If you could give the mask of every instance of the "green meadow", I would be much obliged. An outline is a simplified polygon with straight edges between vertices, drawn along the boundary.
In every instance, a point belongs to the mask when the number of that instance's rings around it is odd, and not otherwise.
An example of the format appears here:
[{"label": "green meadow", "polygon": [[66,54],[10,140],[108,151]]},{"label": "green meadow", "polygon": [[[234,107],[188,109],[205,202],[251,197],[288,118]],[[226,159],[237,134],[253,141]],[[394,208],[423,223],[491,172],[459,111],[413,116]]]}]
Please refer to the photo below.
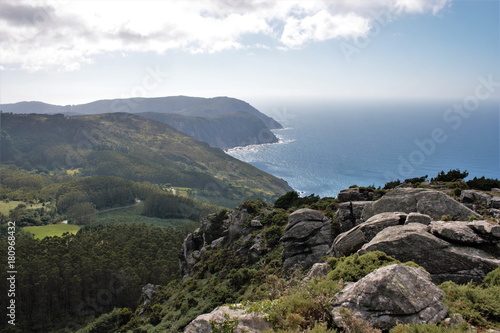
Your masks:
[{"label": "green meadow", "polygon": [[28,232],[34,235],[34,237],[38,239],[42,239],[49,236],[61,236],[67,232],[74,234],[76,234],[81,227],[76,225],[68,224],[50,224],[52,225],[38,226],[24,227],[23,229]]}]

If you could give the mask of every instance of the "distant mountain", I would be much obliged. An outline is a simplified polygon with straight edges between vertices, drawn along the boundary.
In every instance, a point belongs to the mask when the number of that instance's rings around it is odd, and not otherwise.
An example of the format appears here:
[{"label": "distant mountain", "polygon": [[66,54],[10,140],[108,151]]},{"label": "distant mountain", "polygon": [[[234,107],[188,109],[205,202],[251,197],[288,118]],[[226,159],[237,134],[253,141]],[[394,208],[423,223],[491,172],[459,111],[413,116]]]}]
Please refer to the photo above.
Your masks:
[{"label": "distant mountain", "polygon": [[98,175],[115,176],[135,181],[141,181],[190,188],[193,196],[203,201],[229,206],[248,198],[263,197],[271,199],[291,190],[287,183],[252,166],[231,157],[219,149],[213,148],[184,134],[165,124],[127,113],[118,113],[67,117],[63,115],[12,114],[4,113],[1,116],[1,144],[0,159],[3,164],[14,164],[26,170],[50,171],[78,169],[80,175]]},{"label": "distant mountain", "polygon": [[227,97],[204,98],[180,96],[173,97],[145,98],[114,99],[110,100],[101,100],[86,104],[67,106],[52,105],[40,102],[24,102],[0,105],[0,109],[5,112],[20,113],[36,113],[51,114],[62,113],[66,115],[83,115],[122,112],[138,114],[168,124],[184,133],[209,144],[214,147],[227,148],[252,144],[273,143],[279,141],[270,129],[283,128],[278,122],[262,113],[244,101]]}]

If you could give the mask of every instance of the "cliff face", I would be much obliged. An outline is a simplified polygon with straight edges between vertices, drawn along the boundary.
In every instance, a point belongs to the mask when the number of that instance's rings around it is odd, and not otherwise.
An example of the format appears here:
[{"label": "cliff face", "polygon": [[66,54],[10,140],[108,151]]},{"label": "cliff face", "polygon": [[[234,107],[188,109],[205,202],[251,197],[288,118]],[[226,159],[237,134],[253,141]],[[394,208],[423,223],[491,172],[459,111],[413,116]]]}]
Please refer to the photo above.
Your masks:
[{"label": "cliff face", "polygon": [[138,115],[167,124],[184,133],[199,140],[207,143],[211,146],[223,149],[258,144],[274,143],[279,142],[277,138],[265,124],[262,120],[255,116],[244,112],[239,112],[207,118],[181,115],[177,114],[166,114],[149,112]]}]

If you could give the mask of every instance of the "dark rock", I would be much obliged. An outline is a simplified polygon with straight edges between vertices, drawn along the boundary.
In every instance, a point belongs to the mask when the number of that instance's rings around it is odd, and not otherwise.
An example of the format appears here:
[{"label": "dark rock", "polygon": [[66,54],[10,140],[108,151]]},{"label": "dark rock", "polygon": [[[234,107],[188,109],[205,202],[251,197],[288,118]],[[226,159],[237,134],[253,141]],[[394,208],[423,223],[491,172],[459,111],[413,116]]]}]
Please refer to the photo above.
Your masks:
[{"label": "dark rock", "polygon": [[480,283],[487,273],[494,269],[500,264],[500,260],[485,251],[476,248],[454,245],[444,240],[439,238],[428,232],[429,226],[416,223],[412,223],[404,226],[395,226],[387,228],[379,233],[368,243],[363,246],[357,253],[362,254],[373,251],[381,251],[403,262],[408,261],[413,261],[424,268],[431,274],[432,280],[436,283],[441,283],[450,280],[460,284],[466,283],[472,280]]},{"label": "dark rock", "polygon": [[143,301],[141,309],[138,315],[142,315],[146,309],[148,309],[154,297],[156,296],[158,287],[159,289],[160,285],[154,285],[150,283],[145,285],[142,289],[141,294]]},{"label": "dark rock", "polygon": [[310,209],[300,209],[290,215],[288,224],[285,229],[285,232],[281,240],[283,244],[283,254],[284,268],[288,269],[296,267],[307,268],[318,262],[320,258],[326,254],[331,244],[331,220],[327,219],[321,212]]},{"label": "dark rock", "polygon": [[490,205],[491,205],[491,208],[496,209],[500,209],[500,197],[492,197]]},{"label": "dark rock", "polygon": [[420,223],[425,225],[429,225],[430,224],[432,219],[431,218],[429,215],[418,213],[413,212],[408,214],[405,224],[414,223]]},{"label": "dark rock", "polygon": [[460,201],[463,203],[471,203],[480,202],[488,206],[490,206],[490,201],[491,203],[492,196],[486,193],[474,190],[463,190],[461,193],[460,197]]},{"label": "dark rock", "polygon": [[421,269],[409,267],[401,264],[394,264],[376,270],[355,283],[345,287],[334,302],[333,316],[336,324],[340,327],[344,326],[340,309],[345,308],[352,311],[354,316],[364,319],[376,328],[388,330],[400,323],[405,324],[413,324],[436,323],[444,319],[447,313],[447,307],[441,302],[444,292],[431,282],[428,273]]},{"label": "dark rock", "polygon": [[364,244],[368,242],[377,235],[377,233],[386,228],[391,226],[400,225],[405,223],[407,214],[399,212],[391,212],[389,213],[382,213],[371,217],[371,218],[348,231],[337,236],[333,242],[332,248],[329,253],[338,257],[343,256],[347,256],[359,250]]},{"label": "dark rock", "polygon": [[363,222],[362,216],[365,205],[372,203],[371,201],[358,201],[356,202],[345,202],[340,204],[338,209],[336,213],[337,219],[339,226],[340,232],[344,232],[349,230],[355,226]]},{"label": "dark rock", "polygon": [[453,220],[467,220],[471,216],[481,217],[478,214],[463,205],[442,192],[438,191],[418,188],[397,188],[384,196],[380,199],[372,203],[365,206],[362,217],[366,220],[372,216],[384,212],[392,212],[396,211],[408,213],[415,212],[429,215],[432,219],[437,220],[441,219],[445,215],[450,215]]},{"label": "dark rock", "polygon": [[355,188],[351,188],[345,189],[340,191],[337,197],[337,199],[341,202],[362,201],[369,201],[373,200],[373,193],[367,190],[363,190],[357,187],[353,187]]}]

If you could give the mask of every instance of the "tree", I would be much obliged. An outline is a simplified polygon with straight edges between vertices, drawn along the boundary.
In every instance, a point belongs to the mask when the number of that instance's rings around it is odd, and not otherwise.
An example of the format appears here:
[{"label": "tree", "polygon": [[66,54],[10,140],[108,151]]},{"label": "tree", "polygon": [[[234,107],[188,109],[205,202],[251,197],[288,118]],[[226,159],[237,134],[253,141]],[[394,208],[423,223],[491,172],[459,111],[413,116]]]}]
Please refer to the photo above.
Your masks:
[{"label": "tree", "polygon": [[439,172],[437,176],[435,178],[431,179],[431,181],[436,182],[450,182],[461,181],[466,178],[469,174],[467,171],[462,172],[458,169],[453,169],[455,170],[449,170],[445,175],[444,171]]}]

